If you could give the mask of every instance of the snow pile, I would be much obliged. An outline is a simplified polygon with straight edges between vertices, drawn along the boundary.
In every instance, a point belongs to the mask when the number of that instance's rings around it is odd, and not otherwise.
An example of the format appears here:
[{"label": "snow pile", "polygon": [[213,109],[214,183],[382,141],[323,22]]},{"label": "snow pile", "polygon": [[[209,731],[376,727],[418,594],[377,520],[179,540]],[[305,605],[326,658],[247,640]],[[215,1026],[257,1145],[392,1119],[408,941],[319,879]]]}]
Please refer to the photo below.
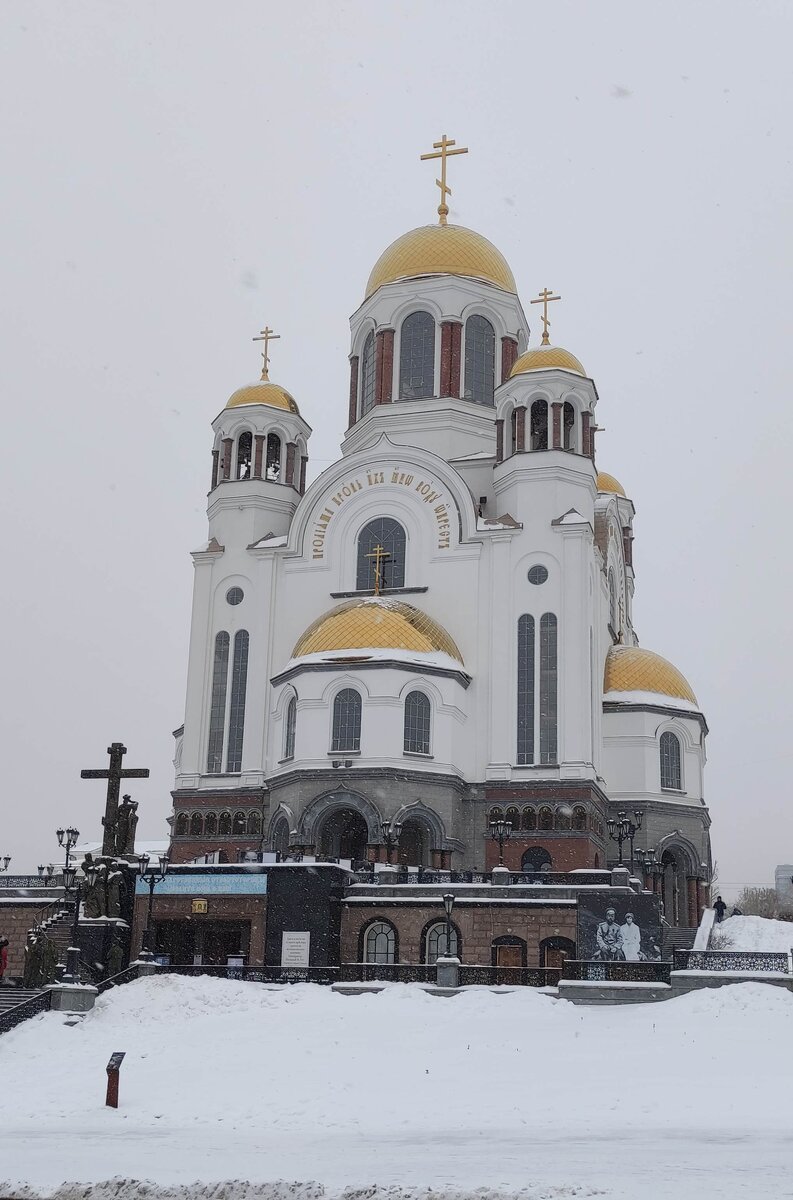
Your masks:
[{"label": "snow pile", "polygon": [[739,951],[782,951],[789,952],[793,946],[793,922],[784,921],[754,916],[738,916],[728,918],[714,927],[710,948]]},{"label": "snow pile", "polygon": [[[700,992],[659,1004],[585,1008],[524,989],[498,994],[484,988],[441,999],[415,987],[393,985],[381,993],[349,998],[313,984],[273,987],[223,980],[169,976],[142,980],[104,995],[82,1023],[66,1025],[62,1014],[50,1013],[25,1023],[0,1040],[0,1176],[0,1195],[20,1197],[22,1185],[48,1196],[64,1181],[107,1182],[103,1187],[58,1189],[58,1200],[156,1200],[355,1200],[454,1200],[473,1199],[560,1200],[592,1196],[635,1200],[638,1181],[651,1175],[653,1200],[753,1199],[786,1194],[793,1160],[789,1137],[793,1105],[779,1053],[791,1041],[793,995],[754,982]],[[105,1064],[115,1050],[125,1050],[118,1111],[104,1108]],[[250,1181],[221,1189],[202,1185],[235,1180]],[[147,1179],[168,1192],[135,1183]]]}]

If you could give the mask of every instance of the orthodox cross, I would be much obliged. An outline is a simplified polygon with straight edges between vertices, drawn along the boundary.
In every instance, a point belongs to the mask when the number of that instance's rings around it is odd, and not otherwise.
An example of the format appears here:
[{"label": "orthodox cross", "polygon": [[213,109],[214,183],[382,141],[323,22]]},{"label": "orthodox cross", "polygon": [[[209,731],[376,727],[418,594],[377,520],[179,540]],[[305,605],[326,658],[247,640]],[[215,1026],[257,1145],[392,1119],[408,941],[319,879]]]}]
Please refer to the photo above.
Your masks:
[{"label": "orthodox cross", "polygon": [[436,184],[439,188],[441,193],[441,203],[438,208],[439,220],[441,225],[446,225],[449,209],[446,203],[446,196],[452,194],[446,183],[447,158],[453,155],[458,155],[468,153],[468,148],[449,149],[457,144],[454,139],[448,139],[444,133],[440,141],[433,143],[434,153],[428,153],[420,156],[421,161],[431,160],[441,158],[441,178],[436,180]]},{"label": "orthodox cross", "polygon": [[545,287],[538,297],[530,301],[531,304],[537,304],[541,303],[543,307],[542,319],[543,323],[543,332],[541,345],[550,345],[548,331],[550,324],[548,316],[548,304],[553,301],[560,300],[561,296],[552,294],[552,291]]},{"label": "orthodox cross", "polygon": [[115,836],[121,780],[129,778],[149,778],[149,769],[122,769],[122,760],[127,751],[121,742],[114,742],[107,750],[110,760],[109,769],[83,769],[80,777],[84,779],[107,779],[106,809],[102,822],[104,828],[102,852],[102,856],[113,856],[115,851]]},{"label": "orthodox cross", "polygon": [[374,587],[374,592],[375,596],[380,595],[382,583],[382,573],[381,568],[383,563],[392,556],[379,543],[371,553],[367,553],[366,557],[374,559],[375,578]]},{"label": "orthodox cross", "polygon": [[261,379],[263,381],[269,381],[268,369],[269,365],[269,342],[272,340],[279,340],[281,336],[275,334],[273,330],[266,326],[258,335],[251,340],[258,341],[264,341],[264,350],[262,354],[263,364]]}]

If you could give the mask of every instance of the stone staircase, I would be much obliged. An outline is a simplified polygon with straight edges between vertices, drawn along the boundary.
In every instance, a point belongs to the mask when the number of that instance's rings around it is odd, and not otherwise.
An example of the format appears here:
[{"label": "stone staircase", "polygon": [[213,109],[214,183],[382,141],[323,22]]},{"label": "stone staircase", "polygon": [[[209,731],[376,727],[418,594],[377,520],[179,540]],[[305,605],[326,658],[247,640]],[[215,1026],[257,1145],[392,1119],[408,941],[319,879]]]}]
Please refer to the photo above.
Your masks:
[{"label": "stone staircase", "polygon": [[4,986],[0,988],[0,1014],[1,1014],[32,998],[41,994],[42,989],[35,989],[16,987]]},{"label": "stone staircase", "polygon": [[[60,909],[54,916],[43,922],[42,927],[48,939],[54,946],[57,952],[58,962],[62,964],[66,964],[67,950],[72,944],[72,931],[74,912],[73,905],[67,902],[67,906]],[[93,978],[91,973],[81,960],[80,967],[80,974],[81,982],[92,983]]]},{"label": "stone staircase", "polygon": [[664,930],[663,955],[663,961],[672,961],[674,950],[689,950],[693,948],[697,932],[697,928],[677,927],[670,927]]}]

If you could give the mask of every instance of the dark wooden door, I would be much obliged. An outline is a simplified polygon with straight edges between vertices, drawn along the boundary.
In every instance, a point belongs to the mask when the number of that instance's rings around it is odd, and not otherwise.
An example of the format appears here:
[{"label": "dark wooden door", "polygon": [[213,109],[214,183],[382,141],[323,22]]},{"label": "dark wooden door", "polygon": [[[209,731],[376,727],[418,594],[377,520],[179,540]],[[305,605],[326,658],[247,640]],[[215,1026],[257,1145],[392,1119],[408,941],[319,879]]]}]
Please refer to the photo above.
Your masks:
[{"label": "dark wooden door", "polygon": [[496,961],[498,967],[522,967],[522,951],[520,946],[514,945],[500,945],[496,947],[497,957]]}]

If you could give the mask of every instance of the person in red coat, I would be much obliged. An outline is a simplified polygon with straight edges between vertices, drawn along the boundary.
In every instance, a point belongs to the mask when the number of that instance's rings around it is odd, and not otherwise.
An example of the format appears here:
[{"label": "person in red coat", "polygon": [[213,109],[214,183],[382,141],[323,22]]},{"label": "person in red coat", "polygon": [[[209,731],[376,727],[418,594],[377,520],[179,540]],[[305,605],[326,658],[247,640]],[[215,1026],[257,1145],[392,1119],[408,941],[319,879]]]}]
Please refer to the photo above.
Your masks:
[{"label": "person in red coat", "polygon": [[2,985],[5,972],[7,968],[8,960],[8,948],[9,942],[6,937],[0,937],[0,985]]}]

